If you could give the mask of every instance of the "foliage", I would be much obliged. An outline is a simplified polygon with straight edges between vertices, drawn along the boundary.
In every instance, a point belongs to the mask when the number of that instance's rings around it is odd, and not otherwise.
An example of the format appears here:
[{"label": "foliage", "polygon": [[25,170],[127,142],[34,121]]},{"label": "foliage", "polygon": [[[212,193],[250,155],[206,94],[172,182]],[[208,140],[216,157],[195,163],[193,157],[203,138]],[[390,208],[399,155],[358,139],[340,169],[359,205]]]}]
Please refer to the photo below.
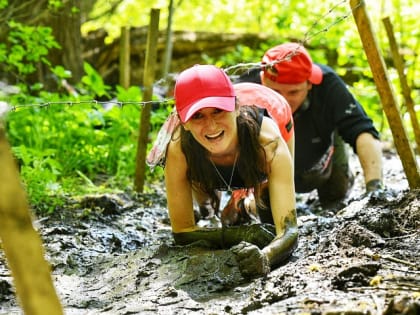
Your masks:
[{"label": "foliage", "polygon": [[[110,88],[105,86],[92,66],[85,64],[86,74],[77,90],[84,92],[82,96],[72,96],[55,93],[40,92],[38,96],[30,96],[25,87],[21,86],[22,92],[9,98],[9,102],[17,108],[9,113],[7,119],[8,137],[15,155],[19,162],[21,175],[25,183],[31,203],[37,211],[53,211],[61,202],[63,194],[77,194],[95,191],[129,189],[134,181],[135,160],[142,92],[138,86],[125,89],[117,85],[114,100],[99,103],[91,101],[105,91],[108,96],[112,96]],[[156,110],[152,116],[152,132],[156,132],[171,108],[164,107]],[[149,184],[161,176],[161,171],[157,170],[153,174],[148,171],[147,175]],[[24,107],[18,107],[22,103],[31,105]]]},{"label": "foliage", "polygon": [[[254,63],[260,61],[262,56],[267,49],[284,41],[280,39],[299,41],[307,47],[314,61],[327,64],[334,68],[340,76],[344,77],[349,74],[357,76],[357,80],[348,87],[361,103],[380,131],[384,139],[391,139],[388,122],[382,110],[381,103],[363,47],[347,1],[326,2],[311,6],[304,2],[288,1],[282,5],[282,10],[275,18],[270,30],[273,35],[271,39],[264,43],[257,49],[239,45],[235,51],[217,60],[208,57],[207,62],[216,64],[222,67],[228,67],[241,63]],[[407,69],[407,79],[409,84],[413,89],[412,96],[415,104],[420,104],[419,82],[420,64],[415,60],[419,57],[416,53],[420,44],[419,28],[420,24],[415,13],[420,11],[420,5],[416,4],[410,0],[392,1],[394,5],[387,9],[378,10],[385,16],[391,15],[394,25],[395,35],[403,53]],[[402,95],[399,78],[393,66],[387,37],[382,27],[381,15],[376,14],[375,6],[379,7],[379,3],[367,2],[374,30],[380,47],[389,66],[389,75],[392,85],[396,89],[397,103],[402,104],[401,109],[409,137],[413,140],[414,136],[411,126],[410,118],[406,112]],[[309,6],[311,7],[311,16],[304,14]],[[270,21],[272,11],[266,15]],[[406,25],[418,25],[413,28]],[[404,32],[408,27],[410,32]]]},{"label": "foliage", "polygon": [[24,76],[35,72],[38,63],[43,63],[49,66],[50,64],[47,58],[48,52],[51,48],[59,48],[59,46],[52,35],[51,28],[40,26],[28,26],[11,20],[7,23],[9,29],[7,39],[7,43],[0,43],[0,63],[2,63],[5,72],[15,73],[18,79]]},{"label": "foliage", "polygon": [[0,0],[0,9],[2,9],[6,8],[8,4],[8,0]]},{"label": "foliage", "polygon": [[[309,1],[297,1],[269,2],[261,0],[234,1],[218,0],[207,2],[192,0],[188,1],[174,1],[173,30],[183,30],[219,32],[264,33],[270,35],[271,40],[263,44],[258,50],[243,46],[238,46],[236,51],[218,60],[208,58],[207,62],[226,67],[241,63],[258,62],[266,49],[281,42],[290,40],[299,41],[306,45],[315,61],[329,64],[342,76],[355,72],[360,79],[351,88],[369,113],[375,114],[374,119],[380,129],[386,130],[387,125],[380,108],[379,94],[375,90],[371,71],[361,43],[348,0],[334,0],[319,2],[315,5]],[[405,105],[401,95],[399,78],[393,72],[388,40],[382,22],[383,17],[390,16],[394,27],[395,35],[403,53],[407,69],[407,80],[414,89],[413,96],[416,105],[420,103],[419,85],[420,69],[417,52],[420,45],[420,21],[418,17],[420,10],[420,4],[413,0],[392,0],[388,1],[365,1],[377,39],[385,57],[390,65],[391,81],[396,90],[399,103]],[[150,10],[158,7],[161,13],[160,28],[165,29],[169,14],[168,0],[153,0],[146,3],[140,0],[120,1],[98,0],[91,14],[94,18],[84,24],[82,28],[84,32],[97,28],[105,28],[110,35],[109,41],[119,35],[120,27],[129,25],[135,27],[148,25]],[[405,117],[406,108],[402,105],[402,113]],[[408,133],[412,135],[410,128]]]},{"label": "foliage", "polygon": [[110,89],[110,86],[107,86],[104,82],[102,78],[96,71],[92,66],[85,62],[84,65],[84,70],[86,74],[82,79],[82,83],[89,87],[91,91],[93,91],[95,95],[101,97],[105,96],[109,98],[108,90]]}]

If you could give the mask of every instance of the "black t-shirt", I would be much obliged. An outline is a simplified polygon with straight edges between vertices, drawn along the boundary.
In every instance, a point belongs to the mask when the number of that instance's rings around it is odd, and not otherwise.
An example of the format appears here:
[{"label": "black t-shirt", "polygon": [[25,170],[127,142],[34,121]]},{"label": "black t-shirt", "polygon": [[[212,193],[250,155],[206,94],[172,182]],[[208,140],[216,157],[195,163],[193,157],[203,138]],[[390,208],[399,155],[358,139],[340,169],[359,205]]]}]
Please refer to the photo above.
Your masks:
[{"label": "black t-shirt", "polygon": [[[298,174],[305,170],[309,170],[312,166],[316,164],[332,143],[332,136],[336,129],[340,135],[353,149],[356,153],[355,143],[359,134],[363,132],[370,132],[374,137],[379,138],[379,134],[373,124],[373,121],[369,118],[361,105],[350,92],[341,78],[329,66],[317,64],[321,67],[323,74],[323,81],[318,85],[313,84],[307,98],[308,106],[302,106],[293,114],[295,131],[295,173]],[[246,74],[246,78],[243,76],[237,80],[241,82],[247,80],[250,82],[260,83],[259,69],[250,71]]]}]

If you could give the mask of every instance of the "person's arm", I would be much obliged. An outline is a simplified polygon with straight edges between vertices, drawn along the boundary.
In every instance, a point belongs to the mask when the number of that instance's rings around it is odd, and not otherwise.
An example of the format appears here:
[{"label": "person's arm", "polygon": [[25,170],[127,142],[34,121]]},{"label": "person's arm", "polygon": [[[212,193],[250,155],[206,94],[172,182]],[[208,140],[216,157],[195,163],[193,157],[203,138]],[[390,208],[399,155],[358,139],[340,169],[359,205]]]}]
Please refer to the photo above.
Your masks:
[{"label": "person's arm", "polygon": [[[277,148],[274,152],[267,149],[267,162],[270,166],[268,180],[270,200],[270,205],[275,226],[275,231],[276,235],[272,241],[260,250],[256,245],[243,242],[231,248],[236,255],[241,271],[244,276],[248,276],[265,275],[270,271],[270,267],[273,267],[286,260],[290,256],[297,246],[298,236],[297,218],[295,202],[294,175],[293,164],[291,155],[283,139],[279,139]],[[262,131],[264,133],[272,134],[270,130],[269,126],[263,124]]]},{"label": "person's arm", "polygon": [[280,141],[277,150],[271,162],[271,170],[269,176],[269,188],[271,209],[276,230],[276,237],[271,243],[262,250],[267,257],[271,267],[278,264],[289,257],[297,245],[298,234],[294,182],[294,177],[293,160],[283,141]]},{"label": "person's arm", "polygon": [[271,242],[275,237],[275,235],[271,225],[265,224],[250,224],[252,225],[227,226],[220,228],[204,228],[198,227],[193,230],[181,232],[173,233],[176,245],[186,245],[200,242],[200,245],[205,247],[222,249],[221,248],[227,249],[237,245],[242,242],[246,242],[248,244],[252,244],[257,248],[262,248]]},{"label": "person's arm", "polygon": [[172,141],[168,144],[165,170],[165,182],[167,198],[167,204],[172,230],[175,233],[191,231],[195,230],[196,226],[194,217],[192,189],[190,181],[187,178],[187,164],[186,159],[182,151],[179,139],[178,140]]},{"label": "person's arm", "polygon": [[271,243],[261,251],[266,255],[269,265],[272,267],[277,265],[288,259],[293,252],[296,248],[298,244],[298,231],[296,219],[296,215],[291,215],[289,219],[287,217],[285,220],[285,230],[283,234],[278,234]]},{"label": "person's arm", "polygon": [[357,153],[361,166],[363,170],[366,187],[367,192],[376,190],[382,188],[382,152],[381,145],[380,141],[371,135],[370,133],[364,132],[359,135],[356,140],[356,145]]},{"label": "person's arm", "polygon": [[[338,129],[340,136],[350,145],[357,154],[364,173],[365,182],[367,190],[379,188],[382,184],[382,155],[378,132],[374,126],[371,118],[367,115],[362,106],[348,89],[343,80],[330,68],[326,66],[322,66],[324,74],[324,78],[321,85],[313,87],[320,99],[325,99],[322,103],[323,109],[318,111],[320,113],[329,113],[331,116],[331,122],[333,122],[333,129]],[[326,116],[322,115],[327,124],[330,120]]]},{"label": "person's arm", "polygon": [[288,148],[291,155],[292,161],[292,165],[294,165],[295,148],[295,136],[294,133],[286,143]]},{"label": "person's arm", "polygon": [[167,203],[174,240],[177,245],[185,245],[203,241],[208,247],[221,248],[228,248],[242,241],[247,241],[262,247],[271,241],[274,237],[273,231],[268,229],[263,225],[238,226],[221,228],[202,228],[197,226],[194,218],[192,186],[186,176],[187,166],[185,157],[181,149],[179,141],[171,141],[168,147],[165,171],[165,181],[167,197]]}]

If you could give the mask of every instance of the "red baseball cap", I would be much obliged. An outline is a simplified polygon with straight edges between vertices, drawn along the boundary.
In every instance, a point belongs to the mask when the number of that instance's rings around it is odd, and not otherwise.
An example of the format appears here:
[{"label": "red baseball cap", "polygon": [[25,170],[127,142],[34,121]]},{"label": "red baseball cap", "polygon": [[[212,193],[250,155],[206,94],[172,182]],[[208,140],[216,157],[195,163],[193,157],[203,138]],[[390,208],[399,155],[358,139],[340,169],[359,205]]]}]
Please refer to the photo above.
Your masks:
[{"label": "red baseball cap", "polygon": [[317,65],[313,63],[309,54],[303,46],[303,45],[296,43],[285,43],[269,49],[264,55],[262,61],[263,65],[271,63],[272,67],[265,67],[261,74],[263,81],[267,79],[277,83],[286,84],[295,84],[304,82],[307,80],[314,84],[321,84],[323,76],[321,68]]},{"label": "red baseball cap", "polygon": [[177,111],[180,118],[183,123],[187,122],[196,112],[204,108],[212,107],[231,112],[235,110],[235,92],[231,81],[225,72],[221,69],[212,65],[195,65],[181,72],[177,78],[175,85],[174,94],[175,102]]}]

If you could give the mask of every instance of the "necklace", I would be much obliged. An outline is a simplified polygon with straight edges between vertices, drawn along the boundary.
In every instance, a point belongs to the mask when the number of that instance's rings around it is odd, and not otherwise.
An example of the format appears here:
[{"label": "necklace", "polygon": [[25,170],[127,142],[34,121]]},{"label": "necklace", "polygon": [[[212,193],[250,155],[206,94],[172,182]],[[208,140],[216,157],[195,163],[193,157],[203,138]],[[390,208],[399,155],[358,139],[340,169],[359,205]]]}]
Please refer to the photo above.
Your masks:
[{"label": "necklace", "polygon": [[235,156],[235,158],[232,171],[230,177],[229,184],[227,183],[225,179],[220,172],[212,160],[210,158],[210,161],[216,171],[216,172],[218,176],[222,181],[225,185],[229,193],[232,193],[232,189],[231,187],[232,181],[236,166],[238,155],[238,151]]}]

